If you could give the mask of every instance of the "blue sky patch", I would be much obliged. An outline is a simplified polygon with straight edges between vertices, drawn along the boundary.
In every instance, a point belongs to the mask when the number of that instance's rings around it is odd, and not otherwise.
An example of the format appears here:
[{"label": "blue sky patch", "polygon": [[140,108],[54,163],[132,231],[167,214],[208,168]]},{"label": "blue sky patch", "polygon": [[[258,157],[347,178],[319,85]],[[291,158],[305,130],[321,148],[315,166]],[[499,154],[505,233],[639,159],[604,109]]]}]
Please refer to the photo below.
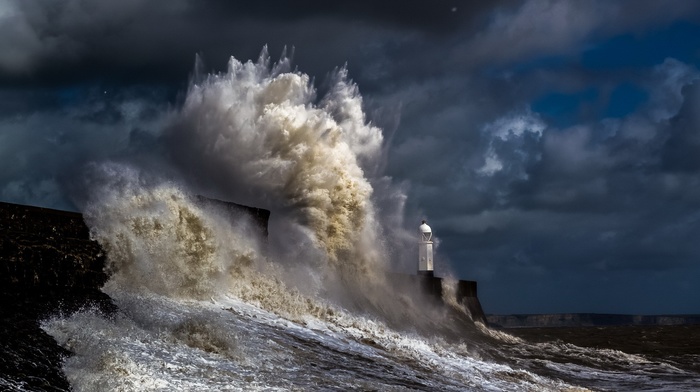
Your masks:
[{"label": "blue sky patch", "polygon": [[682,21],[670,25],[664,28],[639,34],[629,33],[610,38],[594,46],[582,54],[581,63],[585,68],[594,69],[627,68],[636,68],[652,66],[663,62],[666,58],[671,57],[687,63],[700,65],[700,25]]},{"label": "blue sky patch", "polygon": [[572,93],[551,92],[543,95],[533,101],[531,105],[531,109],[540,114],[550,123],[558,127],[566,127],[574,124],[580,121],[596,104],[599,98],[599,94],[598,89],[592,87],[584,90]]},{"label": "blue sky patch", "polygon": [[634,112],[644,103],[648,100],[648,93],[639,87],[631,83],[622,83],[613,90],[609,98],[608,105],[602,116],[608,118],[622,118]]}]

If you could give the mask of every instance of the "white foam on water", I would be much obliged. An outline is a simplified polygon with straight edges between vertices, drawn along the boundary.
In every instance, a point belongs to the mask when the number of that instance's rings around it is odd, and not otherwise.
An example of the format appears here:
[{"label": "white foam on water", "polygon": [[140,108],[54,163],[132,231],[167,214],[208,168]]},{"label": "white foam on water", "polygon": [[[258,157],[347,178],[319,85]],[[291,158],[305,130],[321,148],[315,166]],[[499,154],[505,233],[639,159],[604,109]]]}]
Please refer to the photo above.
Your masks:
[{"label": "white foam on water", "polygon": [[41,326],[74,355],[65,360],[64,370],[75,391],[115,390],[126,391],[196,390],[203,391],[240,390],[316,390],[320,389],[453,390],[501,391],[505,390],[544,391],[575,390],[574,387],[521,370],[472,358],[465,352],[452,351],[447,344],[392,330],[380,322],[339,311],[331,322],[309,316],[304,323],[293,322],[232,297],[220,297],[213,301],[175,300],[160,296],[113,292],[112,296],[121,310],[112,319],[90,310],[45,321]]},{"label": "white foam on water", "polygon": [[12,392],[19,392],[27,390],[26,383],[21,381],[5,379],[0,377],[0,386],[3,391]]}]

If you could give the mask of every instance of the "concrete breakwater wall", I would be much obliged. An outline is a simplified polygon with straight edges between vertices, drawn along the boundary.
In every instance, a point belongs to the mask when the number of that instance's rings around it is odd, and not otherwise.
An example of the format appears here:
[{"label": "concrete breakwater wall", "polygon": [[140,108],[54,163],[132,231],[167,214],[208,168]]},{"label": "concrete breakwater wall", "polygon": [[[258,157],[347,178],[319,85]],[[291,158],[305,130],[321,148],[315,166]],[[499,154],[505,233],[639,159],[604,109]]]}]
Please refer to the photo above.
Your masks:
[{"label": "concrete breakwater wall", "polygon": [[418,287],[427,295],[439,302],[443,302],[443,296],[445,289],[445,285],[454,284],[454,287],[448,288],[453,290],[458,304],[465,307],[471,315],[473,321],[478,321],[486,324],[487,320],[479,300],[477,293],[477,281],[472,281],[460,280],[453,283],[445,280],[443,278],[434,276],[433,271],[429,272],[423,272],[417,275],[410,275],[398,274],[392,275],[392,280],[395,284],[405,287],[408,285],[412,287]]},{"label": "concrete breakwater wall", "polygon": [[22,291],[36,291],[40,288],[62,290],[84,290],[100,288],[107,278],[103,270],[104,264],[104,254],[97,243],[89,240],[89,233],[81,214],[63,211],[0,202],[0,278],[0,282],[5,290]]},{"label": "concrete breakwater wall", "polygon": [[[108,277],[104,270],[105,262],[105,254],[98,243],[90,240],[88,227],[79,213],[22,205],[0,202],[0,283],[5,291],[70,291],[97,290],[105,283]],[[262,235],[267,237],[269,210],[244,206],[212,199],[200,198],[201,203],[218,206],[223,213],[227,213],[233,216],[243,213],[254,222]]]}]

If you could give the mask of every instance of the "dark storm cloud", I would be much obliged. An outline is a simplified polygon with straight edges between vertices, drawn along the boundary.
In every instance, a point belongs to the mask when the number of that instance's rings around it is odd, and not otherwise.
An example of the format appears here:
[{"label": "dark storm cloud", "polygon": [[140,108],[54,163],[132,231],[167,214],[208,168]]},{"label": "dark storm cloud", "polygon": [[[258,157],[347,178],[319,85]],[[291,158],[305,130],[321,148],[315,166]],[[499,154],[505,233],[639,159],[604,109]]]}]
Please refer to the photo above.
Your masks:
[{"label": "dark storm cloud", "polygon": [[624,32],[637,32],[681,18],[687,18],[697,21],[700,5],[692,2],[676,2],[673,7],[651,0],[635,2],[634,6],[622,1],[588,1],[584,2],[571,0],[554,1],[548,0],[520,1],[516,6],[495,8],[487,24],[476,32],[472,32],[451,49],[451,60],[459,64],[472,63],[497,65],[539,56],[549,56],[557,54],[575,54],[580,51],[580,45],[593,38],[615,35]]},{"label": "dark storm cloud", "polygon": [[[55,95],[46,93],[51,98],[42,98],[49,102],[41,107],[33,97],[27,98],[42,110],[22,110],[0,117],[0,159],[0,198],[4,200],[57,208],[75,209],[74,200],[66,188],[72,186],[85,164],[93,160],[101,160],[109,157],[116,158],[128,153],[133,157],[138,150],[148,144],[143,140],[133,140],[145,134],[156,132],[163,122],[164,106],[150,91],[126,90],[114,93],[92,88],[74,92],[82,97],[66,105],[62,102],[57,103]],[[21,106],[30,105],[24,101]]]},{"label": "dark storm cloud", "polygon": [[295,47],[295,64],[308,73],[320,77],[335,67],[347,62],[366,92],[381,88],[391,90],[409,80],[433,80],[449,73],[463,73],[465,67],[571,50],[603,27],[615,26],[619,29],[663,21],[678,15],[691,14],[692,5],[684,3],[674,7],[663,7],[655,2],[643,2],[632,12],[618,3],[594,2],[505,1],[501,2],[458,4],[447,1],[436,2],[298,2],[266,1],[247,3],[216,1],[200,2],[181,0],[162,2],[131,0],[120,2],[98,2],[30,0],[8,2],[0,13],[0,79],[6,84],[65,84],[90,79],[105,81],[181,84],[192,67],[195,53],[203,53],[210,69],[222,70],[231,54],[240,59],[255,58],[263,45],[269,45],[272,55],[279,54],[284,46]]},{"label": "dark storm cloud", "polygon": [[697,172],[700,168],[700,156],[697,151],[700,151],[700,80],[684,87],[683,92],[684,102],[678,114],[671,119],[671,134],[665,144],[663,159],[664,168],[670,171]]},{"label": "dark storm cloud", "polygon": [[[281,0],[269,0],[249,4],[225,1],[206,2],[195,6],[199,13],[210,17],[234,15],[239,18],[259,18],[283,20],[306,20],[320,17],[346,20],[359,22],[394,25],[410,29],[416,29],[439,33],[453,30],[463,27],[463,23],[492,8],[496,3],[489,5],[476,2],[467,4],[452,0],[441,0],[433,2],[392,0],[378,2],[365,0],[357,1],[339,1],[333,2],[318,0],[308,0],[293,2]],[[497,3],[508,3],[503,0]]]},{"label": "dark storm cloud", "polygon": [[63,83],[93,77],[121,80],[180,80],[191,68],[195,53],[203,53],[218,70],[232,54],[241,59],[255,57],[263,45],[269,45],[273,53],[279,53],[284,46],[297,46],[299,64],[312,74],[321,74],[347,61],[361,58],[365,48],[382,42],[395,30],[442,36],[465,25],[486,10],[484,5],[464,5],[445,0],[436,3],[391,1],[385,2],[260,1],[249,3],[218,1],[203,2],[182,0],[156,2],[139,0],[86,2],[78,1],[27,0],[7,2],[0,11],[0,76],[6,84],[16,80]]}]

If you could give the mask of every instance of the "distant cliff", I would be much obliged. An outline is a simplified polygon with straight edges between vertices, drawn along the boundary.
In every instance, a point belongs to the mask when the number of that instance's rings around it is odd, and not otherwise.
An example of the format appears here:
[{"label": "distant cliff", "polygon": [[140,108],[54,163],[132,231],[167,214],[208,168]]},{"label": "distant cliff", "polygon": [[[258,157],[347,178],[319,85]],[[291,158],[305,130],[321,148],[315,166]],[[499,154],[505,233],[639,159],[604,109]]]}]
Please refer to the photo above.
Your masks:
[{"label": "distant cliff", "polygon": [[568,314],[538,314],[516,315],[487,315],[486,318],[489,324],[494,326],[507,328],[528,327],[567,327],[600,326],[641,325],[677,325],[700,324],[700,315],[630,315],[608,314],[586,313],[572,313]]}]

